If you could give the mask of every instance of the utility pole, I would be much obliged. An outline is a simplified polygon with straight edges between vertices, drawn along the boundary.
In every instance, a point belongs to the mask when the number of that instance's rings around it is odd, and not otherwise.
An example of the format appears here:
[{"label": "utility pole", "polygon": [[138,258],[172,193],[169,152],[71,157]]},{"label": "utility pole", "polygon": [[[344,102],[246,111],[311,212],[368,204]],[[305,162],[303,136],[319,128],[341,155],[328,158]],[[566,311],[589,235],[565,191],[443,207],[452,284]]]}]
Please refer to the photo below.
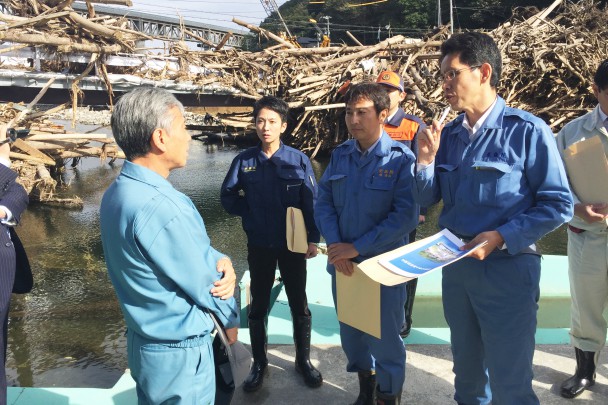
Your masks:
[{"label": "utility pole", "polygon": [[326,34],[329,38],[330,36],[330,25],[329,21],[331,17],[332,16],[321,16],[320,19],[325,19],[326,21]]},{"label": "utility pole", "polygon": [[450,10],[450,29],[452,35],[454,31],[453,22],[453,9],[452,0],[450,0],[449,4]]},{"label": "utility pole", "polygon": [[441,0],[438,0],[438,9],[437,22],[437,26],[438,28],[441,27],[442,23],[441,18]]}]

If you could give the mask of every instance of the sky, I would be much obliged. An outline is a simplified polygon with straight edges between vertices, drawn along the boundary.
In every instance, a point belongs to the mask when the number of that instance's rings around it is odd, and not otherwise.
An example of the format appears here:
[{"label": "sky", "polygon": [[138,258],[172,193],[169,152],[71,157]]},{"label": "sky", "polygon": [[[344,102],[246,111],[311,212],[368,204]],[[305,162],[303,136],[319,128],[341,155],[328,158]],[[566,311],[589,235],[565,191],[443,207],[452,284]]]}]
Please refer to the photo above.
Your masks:
[{"label": "sky", "polygon": [[[231,22],[233,17],[258,26],[265,19],[267,15],[263,6],[259,0],[142,0],[132,0],[133,7],[129,8],[122,6],[119,8],[130,9],[145,12],[155,13],[170,17],[177,17],[181,15],[184,19],[209,24],[217,25],[234,29],[246,30],[247,29]],[[288,0],[275,0],[276,4],[280,6]]]}]

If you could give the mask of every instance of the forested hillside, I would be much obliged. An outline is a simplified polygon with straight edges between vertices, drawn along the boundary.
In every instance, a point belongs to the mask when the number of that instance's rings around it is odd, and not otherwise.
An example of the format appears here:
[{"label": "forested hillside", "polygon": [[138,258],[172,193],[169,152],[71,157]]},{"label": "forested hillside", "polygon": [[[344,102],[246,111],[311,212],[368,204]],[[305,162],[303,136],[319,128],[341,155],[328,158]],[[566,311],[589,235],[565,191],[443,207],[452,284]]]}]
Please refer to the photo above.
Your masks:
[{"label": "forested hillside", "polygon": [[[302,36],[315,37],[316,33],[309,19],[314,18],[325,32],[329,20],[331,42],[337,44],[341,43],[354,44],[347,36],[346,31],[350,32],[364,45],[374,44],[391,36],[402,34],[408,37],[422,37],[438,25],[438,0],[324,0],[290,0],[281,6],[279,10],[292,34],[298,37]],[[493,29],[511,17],[513,8],[527,7],[537,11],[552,3],[552,0],[452,0],[453,10],[454,29]],[[261,26],[275,33],[285,30],[277,15],[273,14],[264,21]],[[449,24],[450,19],[449,0],[441,0],[441,25]],[[382,1],[372,5],[373,1]]]}]

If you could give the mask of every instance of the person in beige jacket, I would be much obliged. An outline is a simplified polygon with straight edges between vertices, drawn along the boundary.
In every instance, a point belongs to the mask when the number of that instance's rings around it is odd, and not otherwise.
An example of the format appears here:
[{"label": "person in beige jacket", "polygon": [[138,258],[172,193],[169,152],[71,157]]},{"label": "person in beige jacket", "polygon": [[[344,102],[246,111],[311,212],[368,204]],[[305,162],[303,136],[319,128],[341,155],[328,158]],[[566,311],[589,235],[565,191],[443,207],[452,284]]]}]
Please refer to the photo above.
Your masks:
[{"label": "person in beige jacket", "polygon": [[[574,192],[576,186],[570,178],[575,206],[575,215],[568,225],[568,247],[569,277],[572,300],[571,313],[571,342],[574,347],[577,367],[574,375],[562,383],[560,393],[563,398],[574,398],[595,383],[595,372],[600,352],[606,342],[607,330],[607,321],[602,314],[608,300],[608,268],[606,260],[608,253],[608,231],[607,227],[608,201],[586,204],[580,201]],[[608,59],[600,64],[594,77],[593,92],[599,104],[590,112],[566,125],[557,135],[556,141],[563,160],[565,149],[578,142],[598,135],[602,142],[606,156],[608,152]],[[598,175],[589,172],[589,176]]]}]

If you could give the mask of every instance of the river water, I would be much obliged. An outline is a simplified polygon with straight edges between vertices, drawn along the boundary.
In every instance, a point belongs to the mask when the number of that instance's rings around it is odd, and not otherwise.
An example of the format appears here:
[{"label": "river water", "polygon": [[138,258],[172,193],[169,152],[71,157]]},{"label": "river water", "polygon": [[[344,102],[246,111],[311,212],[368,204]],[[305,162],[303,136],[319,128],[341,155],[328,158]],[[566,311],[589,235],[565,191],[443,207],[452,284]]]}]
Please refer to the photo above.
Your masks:
[{"label": "river water", "polygon": [[[9,346],[7,362],[7,375],[11,386],[64,387],[112,387],[127,367],[125,328],[112,286],[106,273],[99,233],[99,204],[104,191],[120,171],[121,161],[112,167],[95,159],[84,159],[74,168],[68,167],[62,178],[66,189],[61,192],[66,196],[78,195],[84,200],[84,209],[78,211],[32,203],[24,215],[18,232],[26,248],[33,268],[36,286],[32,293],[13,297],[9,323]],[[187,167],[173,172],[169,178],[176,188],[189,196],[202,214],[213,246],[232,257],[239,278],[246,269],[246,243],[239,219],[226,214],[219,201],[220,186],[233,158],[239,151],[236,147],[207,145],[193,140]],[[541,240],[540,245],[545,254],[565,254],[566,233],[563,227]],[[420,236],[427,236],[435,232],[438,209],[431,209],[427,221],[419,230]],[[317,160],[313,163],[317,179],[321,174],[326,162]]]}]

